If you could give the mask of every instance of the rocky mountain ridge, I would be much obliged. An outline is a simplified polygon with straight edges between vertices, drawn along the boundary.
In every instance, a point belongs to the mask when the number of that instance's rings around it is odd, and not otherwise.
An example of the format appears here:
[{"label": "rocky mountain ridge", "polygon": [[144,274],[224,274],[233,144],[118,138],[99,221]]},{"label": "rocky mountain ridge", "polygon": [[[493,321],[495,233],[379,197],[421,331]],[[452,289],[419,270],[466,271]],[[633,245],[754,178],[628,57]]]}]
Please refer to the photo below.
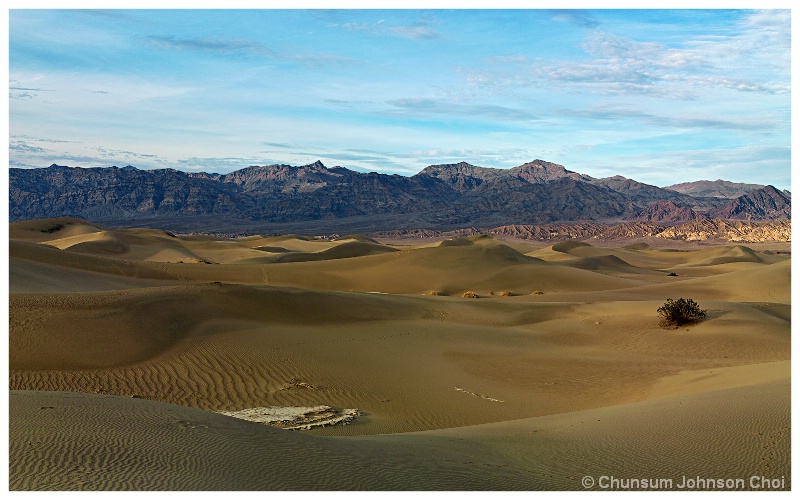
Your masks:
[{"label": "rocky mountain ridge", "polygon": [[339,230],[351,227],[357,231],[426,228],[441,230],[463,227],[497,227],[515,224],[542,224],[562,222],[617,222],[633,219],[675,224],[705,217],[751,220],[790,219],[790,196],[768,185],[732,200],[715,197],[696,197],[618,176],[600,179],[567,170],[563,166],[538,159],[510,169],[479,167],[464,162],[429,166],[411,177],[374,173],[362,173],[339,167],[328,168],[319,161],[305,166],[276,165],[253,166],[226,174],[184,172],[172,169],[140,170],[133,167],[79,168],[54,165],[39,169],[9,169],[10,200],[9,211],[11,221],[55,217],[78,217],[112,225],[157,225],[175,230],[195,228],[202,224],[239,230],[267,231],[288,225],[335,226]]},{"label": "rocky mountain ridge", "polygon": [[[670,190],[693,196],[706,197],[716,197],[729,199],[733,199],[745,195],[754,190],[764,188],[764,185],[732,182],[720,179],[714,181],[704,180],[676,184],[664,187],[664,189]],[[785,194],[790,194],[786,191]]]}]

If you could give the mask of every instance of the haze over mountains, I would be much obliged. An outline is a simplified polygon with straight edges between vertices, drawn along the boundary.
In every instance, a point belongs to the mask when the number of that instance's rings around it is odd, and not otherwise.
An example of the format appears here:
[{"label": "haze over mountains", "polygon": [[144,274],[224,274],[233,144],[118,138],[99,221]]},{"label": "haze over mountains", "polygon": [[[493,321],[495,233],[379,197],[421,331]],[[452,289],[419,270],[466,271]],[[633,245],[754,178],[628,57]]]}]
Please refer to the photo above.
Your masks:
[{"label": "haze over mountains", "polygon": [[226,174],[184,172],[172,169],[142,170],[133,167],[77,168],[55,165],[39,169],[10,169],[10,221],[55,217],[78,217],[113,226],[152,225],[179,231],[226,231],[233,232],[298,230],[298,223],[314,232],[328,227],[333,231],[384,231],[418,229],[449,230],[468,227],[494,227],[515,224],[645,221],[668,225],[710,219],[758,221],[791,219],[791,194],[769,186],[736,183],[720,180],[678,184],[663,189],[620,176],[595,178],[543,160],[536,160],[511,169],[496,169],[461,163],[429,166],[413,176],[361,173],[340,167],[326,168],[320,161],[304,166],[274,165],[249,167]]}]

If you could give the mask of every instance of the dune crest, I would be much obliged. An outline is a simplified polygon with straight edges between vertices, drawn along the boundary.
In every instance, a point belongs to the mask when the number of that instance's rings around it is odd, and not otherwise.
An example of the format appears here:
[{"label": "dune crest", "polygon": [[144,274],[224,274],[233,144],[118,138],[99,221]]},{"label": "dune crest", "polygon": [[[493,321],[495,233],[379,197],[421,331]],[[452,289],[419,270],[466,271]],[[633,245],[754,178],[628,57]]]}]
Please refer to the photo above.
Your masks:
[{"label": "dune crest", "polygon": [[[671,475],[691,470],[703,474],[788,474],[791,343],[791,254],[736,245],[664,249],[642,244],[613,247],[568,240],[544,248],[482,235],[417,244],[385,243],[357,235],[325,239],[298,235],[233,238],[177,235],[155,229],[109,229],[73,219],[12,223],[9,250],[10,485],[14,489],[584,489],[576,479],[588,474]],[[677,329],[660,327],[657,310],[667,299],[693,298],[708,314],[702,322]],[[79,465],[76,457],[94,457]]]}]

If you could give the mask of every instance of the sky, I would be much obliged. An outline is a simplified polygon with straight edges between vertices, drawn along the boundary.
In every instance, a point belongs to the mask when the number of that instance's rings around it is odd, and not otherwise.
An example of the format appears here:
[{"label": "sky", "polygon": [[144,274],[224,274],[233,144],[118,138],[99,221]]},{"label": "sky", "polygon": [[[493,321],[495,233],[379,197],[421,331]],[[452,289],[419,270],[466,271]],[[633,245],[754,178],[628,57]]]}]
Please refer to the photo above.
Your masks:
[{"label": "sky", "polygon": [[348,10],[342,8],[299,10],[96,10],[12,9],[8,12],[9,166],[27,169],[55,164],[85,167],[132,166],[225,173],[252,165],[322,163],[365,172],[412,175],[429,165],[464,161],[481,167],[511,168],[539,158],[594,177],[620,175],[658,186],[703,179],[768,184],[790,190],[791,137],[791,90],[790,10],[460,9]]}]

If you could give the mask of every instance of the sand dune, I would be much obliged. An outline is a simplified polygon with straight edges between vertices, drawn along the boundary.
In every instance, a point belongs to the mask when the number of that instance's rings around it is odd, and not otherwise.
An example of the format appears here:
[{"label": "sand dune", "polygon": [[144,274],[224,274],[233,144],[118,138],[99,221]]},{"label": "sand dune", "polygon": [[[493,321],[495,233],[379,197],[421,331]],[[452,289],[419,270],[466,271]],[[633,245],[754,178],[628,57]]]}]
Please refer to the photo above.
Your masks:
[{"label": "sand dune", "polygon": [[15,240],[33,242],[39,242],[79,235],[88,234],[104,230],[96,225],[84,220],[75,218],[59,218],[57,219],[45,219],[17,222],[9,224],[9,234],[11,239]]},{"label": "sand dune", "polygon": [[[676,491],[689,478],[740,478],[750,488],[752,478],[784,479],[782,490],[791,488],[788,380],[707,392],[700,396],[683,396],[544,417],[410,434],[333,438],[301,434],[180,406],[123,397],[69,393],[12,391],[10,429],[10,490],[525,490],[586,490],[581,482],[587,475],[595,481],[590,490],[602,490],[610,476],[623,479],[657,478],[669,481],[658,488]],[[40,450],[38,458],[32,459],[28,449]],[[68,459],[73,456],[85,457],[80,463]]]},{"label": "sand dune", "polygon": [[[612,249],[570,240],[540,249],[481,236],[410,246],[386,245],[356,235],[330,241],[299,236],[224,238],[181,236],[150,229],[108,230],[75,218],[11,224],[10,248],[9,355],[11,402],[11,488],[24,489],[580,489],[583,475],[647,476],[693,474],[789,474],[789,387],[791,303],[790,257],[739,246],[666,251],[638,245]],[[238,420],[215,413],[259,407],[324,407],[360,410],[352,424],[294,432]],[[662,328],[656,310],[667,298],[692,297],[709,313],[705,321],[678,329]],[[461,297],[469,289],[480,298]]]},{"label": "sand dune", "polygon": [[350,241],[344,241],[337,245],[328,249],[316,252],[286,252],[272,258],[271,262],[278,263],[330,260],[359,257],[392,252],[396,252],[396,249],[375,243],[352,240]]}]

